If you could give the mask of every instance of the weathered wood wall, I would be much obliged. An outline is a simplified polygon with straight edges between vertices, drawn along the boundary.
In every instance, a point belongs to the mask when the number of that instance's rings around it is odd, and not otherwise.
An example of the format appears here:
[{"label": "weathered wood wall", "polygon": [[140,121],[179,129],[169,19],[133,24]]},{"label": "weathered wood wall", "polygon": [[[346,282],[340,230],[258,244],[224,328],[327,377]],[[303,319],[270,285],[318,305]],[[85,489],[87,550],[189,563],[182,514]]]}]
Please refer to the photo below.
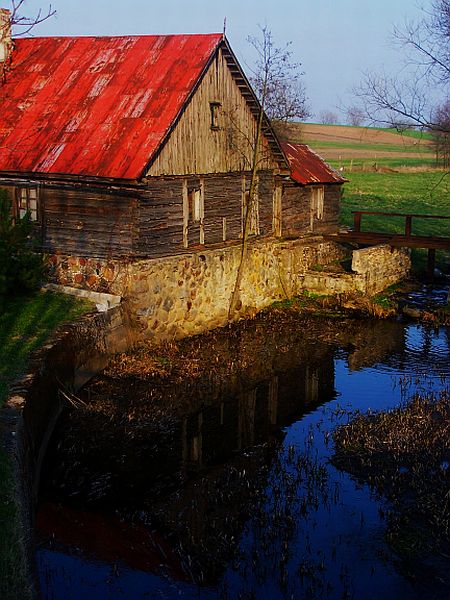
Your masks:
[{"label": "weathered wood wall", "polygon": [[[133,255],[141,257],[161,256],[178,253],[200,247],[213,245],[240,239],[242,234],[242,207],[243,183],[247,190],[250,184],[250,173],[229,173],[217,175],[212,174],[201,176],[152,178],[147,181],[146,188],[142,192],[136,227],[139,233],[134,236]],[[272,172],[260,172],[258,188],[260,235],[271,235],[273,226],[273,201],[274,179]],[[192,218],[192,207],[188,206],[188,216],[183,208],[183,186],[187,186],[187,193],[200,188],[203,194],[204,216],[199,222]],[[183,233],[184,227],[186,230],[185,239]]]},{"label": "weathered wood wall", "polygon": [[[156,177],[121,192],[107,186],[102,190],[67,185],[41,184],[39,190],[39,202],[41,222],[35,226],[36,236],[46,252],[77,256],[105,258],[147,258],[171,255],[198,248],[239,240],[242,235],[242,212],[243,192],[250,186],[250,173],[239,172],[185,177]],[[271,171],[260,172],[258,183],[260,235],[271,235],[273,226],[273,200],[274,178]],[[183,206],[183,194],[201,188],[203,197],[203,216],[200,221],[193,218],[191,206]],[[5,186],[12,199],[15,193],[13,186]]]},{"label": "weathered wood wall", "polygon": [[342,185],[337,184],[331,185],[324,185],[325,190],[324,201],[323,218],[321,219],[314,218],[314,232],[321,233],[334,233],[338,231],[339,227],[340,205],[342,194]]},{"label": "weathered wood wall", "polygon": [[178,178],[153,179],[146,187],[141,190],[138,210],[133,234],[132,255],[140,257],[153,257],[173,254],[179,251],[182,246],[183,214],[182,205],[182,180]]},{"label": "weathered wood wall", "polygon": [[[243,172],[182,177],[155,177],[125,190],[119,190],[108,187],[97,189],[49,184],[39,186],[39,196],[41,223],[35,226],[36,236],[46,252],[90,258],[151,258],[177,254],[241,239],[243,195],[250,185],[250,174]],[[310,232],[319,233],[336,231],[338,226],[341,185],[325,185],[323,217],[319,219],[312,207],[311,187],[284,182],[284,191],[281,201],[281,237],[298,237]],[[258,223],[260,236],[274,235],[274,199],[275,177],[271,171],[261,171],[258,177]],[[187,204],[187,196],[193,190],[202,190],[202,219],[194,219],[191,205]],[[9,194],[14,198],[14,186],[6,186]]]},{"label": "weathered wood wall", "polygon": [[115,258],[129,256],[132,250],[132,237],[135,226],[136,198],[103,192],[97,192],[80,189],[54,188],[41,187],[39,196],[42,218],[42,241],[43,249],[48,252],[63,252],[67,254]]},{"label": "weathered wood wall", "polygon": [[[256,121],[230,71],[223,53],[219,50],[216,58],[212,63],[162,151],[150,167],[148,174],[153,176],[157,175],[218,173],[251,170],[252,144],[248,142],[255,139]],[[260,150],[263,160],[260,164],[260,169],[269,169],[278,167],[270,153],[267,140],[263,138]],[[210,102],[220,103],[218,118],[219,127],[211,129]]]},{"label": "weathered wood wall", "polygon": [[312,207],[312,188],[309,186],[302,186],[291,181],[284,184],[282,203],[282,223],[281,232],[283,237],[297,237],[309,233],[332,233],[338,230],[339,224],[339,215],[341,192],[341,185],[324,185],[324,192],[323,215],[322,219],[317,218],[317,214]]}]

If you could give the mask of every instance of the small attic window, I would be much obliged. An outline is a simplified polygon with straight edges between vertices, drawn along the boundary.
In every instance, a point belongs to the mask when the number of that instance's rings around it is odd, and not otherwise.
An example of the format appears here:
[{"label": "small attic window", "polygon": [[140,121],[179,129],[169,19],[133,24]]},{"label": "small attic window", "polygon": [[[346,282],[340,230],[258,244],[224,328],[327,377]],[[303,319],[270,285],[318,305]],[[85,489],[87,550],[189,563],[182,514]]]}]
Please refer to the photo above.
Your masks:
[{"label": "small attic window", "polygon": [[211,130],[219,130],[220,128],[220,118],[219,120],[220,113],[221,103],[217,102],[210,102],[210,124]]}]

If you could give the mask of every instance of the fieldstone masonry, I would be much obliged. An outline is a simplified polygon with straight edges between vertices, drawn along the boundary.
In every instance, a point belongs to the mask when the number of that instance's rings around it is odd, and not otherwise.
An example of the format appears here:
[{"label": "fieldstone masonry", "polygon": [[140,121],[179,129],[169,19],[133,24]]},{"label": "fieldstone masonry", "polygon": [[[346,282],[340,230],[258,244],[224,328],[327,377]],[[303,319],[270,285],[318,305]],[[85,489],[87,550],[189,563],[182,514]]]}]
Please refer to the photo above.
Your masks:
[{"label": "fieldstone masonry", "polygon": [[302,277],[304,288],[320,293],[340,294],[358,292],[365,295],[373,295],[380,292],[395,283],[406,277],[409,273],[411,268],[410,250],[401,248],[393,248],[388,245],[379,245],[353,251],[351,268],[353,273],[345,273],[309,272]]},{"label": "fieldstone masonry", "polygon": [[[159,340],[179,338],[226,324],[230,300],[241,255],[241,245],[234,245],[224,248],[212,249],[162,258],[136,261],[107,261],[54,255],[50,259],[52,281],[66,285],[119,295],[125,300],[141,337]],[[306,289],[327,293],[339,293],[356,291],[368,294],[376,293],[407,274],[410,266],[408,253],[385,246],[369,248],[353,252],[353,274],[340,274],[336,276],[326,272],[326,266],[343,259],[347,254],[341,245],[318,238],[285,241],[273,240],[257,240],[250,248],[241,288],[241,308],[238,315],[253,314],[276,301],[296,296]],[[311,269],[318,265],[323,269],[322,273]]]}]

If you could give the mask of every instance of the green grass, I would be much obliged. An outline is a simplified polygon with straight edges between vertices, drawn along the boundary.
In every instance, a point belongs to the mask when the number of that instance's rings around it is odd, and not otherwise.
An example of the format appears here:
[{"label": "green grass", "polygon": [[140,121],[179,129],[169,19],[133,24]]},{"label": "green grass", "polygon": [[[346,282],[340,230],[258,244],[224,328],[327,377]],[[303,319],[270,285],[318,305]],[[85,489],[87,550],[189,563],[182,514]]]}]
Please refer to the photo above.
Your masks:
[{"label": "green grass", "polygon": [[44,344],[57,327],[64,322],[72,321],[92,308],[92,303],[69,296],[65,296],[48,292],[40,292],[30,297],[17,297],[4,301],[0,306],[0,408],[6,398],[9,382],[20,374],[25,369],[30,353]]},{"label": "green grass", "polygon": [[433,149],[428,146],[416,144],[401,142],[397,144],[392,143],[388,144],[378,144],[374,143],[351,141],[353,142],[327,141],[318,140],[314,142],[311,142],[319,153],[321,149],[333,148],[338,148],[344,150],[352,149],[355,150],[367,150],[372,151],[374,155],[381,152],[404,152],[421,154],[425,153],[433,155]]},{"label": "green grass", "polygon": [[[47,292],[40,292],[30,297],[17,297],[5,300],[0,305],[0,408],[5,402],[11,382],[25,371],[31,352],[45,343],[60,324],[74,320],[82,314],[92,309],[92,303],[71,297]],[[18,524],[17,508],[12,497],[12,482],[11,467],[5,453],[0,450],[0,599],[5,600],[22,600],[29,597],[26,590],[25,567],[20,542],[17,538]]]},{"label": "green grass", "polygon": [[410,129],[400,132],[395,128],[379,128],[380,131],[384,131],[393,133],[404,137],[408,137],[421,140],[421,139],[428,140],[433,140],[433,136],[431,133],[419,130]]},{"label": "green grass", "polygon": [[434,157],[431,153],[429,156],[416,158],[405,157],[389,158],[375,158],[343,159],[337,160],[329,158],[326,162],[335,168],[345,167],[344,175],[348,177],[355,171],[372,171],[375,163],[378,167],[396,170],[397,169],[435,169],[437,163]]},{"label": "green grass", "polygon": [[[397,173],[359,172],[345,173],[350,182],[345,184],[341,211],[341,224],[349,226],[353,225],[352,211],[359,210],[442,215],[450,216],[450,176],[441,171],[426,171],[424,172],[401,172]],[[404,233],[404,219],[397,217],[371,216],[362,216],[362,230]],[[450,237],[450,220],[412,219],[412,233],[417,234]],[[425,269],[426,250],[414,251],[413,258],[418,271]],[[437,264],[450,261],[450,252],[437,251]]]}]

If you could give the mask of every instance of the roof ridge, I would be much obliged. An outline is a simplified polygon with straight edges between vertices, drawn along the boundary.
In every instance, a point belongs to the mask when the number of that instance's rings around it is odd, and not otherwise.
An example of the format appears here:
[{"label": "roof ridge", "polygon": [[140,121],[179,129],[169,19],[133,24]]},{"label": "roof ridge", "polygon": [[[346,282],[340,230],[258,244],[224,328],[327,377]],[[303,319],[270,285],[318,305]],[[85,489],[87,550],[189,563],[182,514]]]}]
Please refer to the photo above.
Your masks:
[{"label": "roof ridge", "polygon": [[13,38],[15,42],[22,40],[26,41],[33,40],[62,39],[107,39],[130,38],[144,38],[167,37],[212,37],[223,38],[223,33],[215,32],[209,33],[182,33],[160,34],[128,34],[106,35],[56,35],[40,36],[18,37]]}]

